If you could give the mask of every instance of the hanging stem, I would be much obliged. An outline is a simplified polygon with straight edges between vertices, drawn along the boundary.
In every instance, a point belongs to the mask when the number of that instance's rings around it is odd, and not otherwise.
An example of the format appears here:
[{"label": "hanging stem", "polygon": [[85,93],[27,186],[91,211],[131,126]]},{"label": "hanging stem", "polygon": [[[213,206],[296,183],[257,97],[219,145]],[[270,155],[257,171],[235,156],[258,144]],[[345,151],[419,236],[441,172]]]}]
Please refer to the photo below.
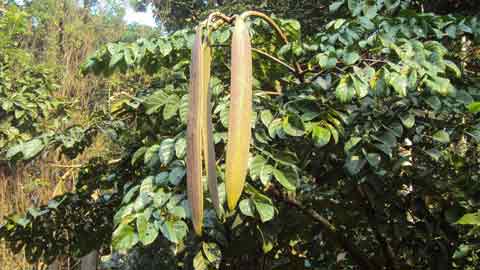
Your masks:
[{"label": "hanging stem", "polygon": [[286,36],[282,31],[280,28],[270,17],[263,13],[256,11],[247,11],[239,15],[243,18],[246,18],[252,16],[260,17],[261,18],[267,22],[274,30],[277,34],[282,40],[285,44],[288,44],[289,42]]},{"label": "hanging stem", "polygon": [[235,17],[235,16],[230,17],[220,12],[214,12],[210,14],[206,20],[207,21],[205,21],[201,23],[206,24],[207,28],[207,36],[209,36],[212,32],[225,23],[232,23]]},{"label": "hanging stem", "polygon": [[[251,16],[255,16],[261,18],[267,22],[274,30],[276,33],[282,40],[285,44],[289,43],[288,39],[281,29],[280,28],[270,17],[263,13],[256,11],[247,11],[239,15],[243,18],[245,18]],[[306,81],[304,79],[303,72],[299,63],[295,61],[295,68],[296,77],[302,82]]]}]

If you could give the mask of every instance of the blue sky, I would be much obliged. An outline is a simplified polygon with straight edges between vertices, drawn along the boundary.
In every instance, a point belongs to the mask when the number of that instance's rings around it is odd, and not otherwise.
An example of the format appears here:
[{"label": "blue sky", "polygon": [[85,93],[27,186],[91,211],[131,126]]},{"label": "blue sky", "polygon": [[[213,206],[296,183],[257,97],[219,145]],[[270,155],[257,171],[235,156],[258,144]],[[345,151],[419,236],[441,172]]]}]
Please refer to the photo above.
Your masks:
[{"label": "blue sky", "polygon": [[124,20],[128,23],[137,23],[143,25],[152,26],[156,26],[151,5],[149,5],[146,11],[147,12],[135,12],[133,8],[129,6],[126,9],[126,13],[124,17]]}]

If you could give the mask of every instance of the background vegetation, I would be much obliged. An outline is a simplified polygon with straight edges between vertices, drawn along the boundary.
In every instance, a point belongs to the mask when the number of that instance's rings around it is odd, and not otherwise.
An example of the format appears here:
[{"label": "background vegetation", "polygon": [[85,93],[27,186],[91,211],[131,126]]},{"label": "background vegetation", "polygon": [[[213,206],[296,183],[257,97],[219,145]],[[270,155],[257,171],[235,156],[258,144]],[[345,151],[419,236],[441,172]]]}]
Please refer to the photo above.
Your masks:
[{"label": "background vegetation", "polygon": [[[0,18],[0,222],[0,262],[9,269],[30,269],[55,262],[62,270],[79,268],[78,259],[96,249],[102,256],[103,269],[479,269],[478,234],[480,226],[479,198],[480,84],[480,21],[477,1],[443,0],[439,1],[403,0],[261,1],[131,1],[139,10],[153,4],[161,30],[123,24],[124,2],[105,1],[34,0],[20,4],[3,0]],[[214,10],[237,14],[252,8],[272,14],[290,41],[284,45],[262,21],[251,20],[254,54],[254,101],[253,136],[248,183],[237,210],[218,219],[209,201],[205,213],[205,235],[200,238],[193,235],[185,194],[185,133],[190,52],[193,39],[193,26]],[[229,93],[230,29],[224,26],[212,36],[214,51],[211,85],[220,194],[224,197],[223,176]]]}]

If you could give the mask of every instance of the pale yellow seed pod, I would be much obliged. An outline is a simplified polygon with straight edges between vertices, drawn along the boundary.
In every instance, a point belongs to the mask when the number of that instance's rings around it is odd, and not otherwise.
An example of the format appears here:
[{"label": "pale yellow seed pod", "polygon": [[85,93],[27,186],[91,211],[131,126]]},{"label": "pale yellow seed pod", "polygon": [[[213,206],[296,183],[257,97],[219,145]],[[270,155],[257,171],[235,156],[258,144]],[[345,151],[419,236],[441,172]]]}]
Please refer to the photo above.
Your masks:
[{"label": "pale yellow seed pod", "polygon": [[207,177],[209,193],[216,212],[219,217],[222,215],[218,192],[218,186],[216,170],[216,161],[213,137],[212,109],[211,100],[211,91],[209,90],[209,86],[211,66],[211,48],[207,42],[203,42],[203,64],[204,78],[203,80],[204,84],[202,94],[202,128],[203,151],[205,164],[205,173]]},{"label": "pale yellow seed pod", "polygon": [[203,80],[205,77],[204,73],[202,43],[202,27],[198,26],[196,30],[194,44],[192,50],[192,54],[190,70],[189,103],[187,121],[187,191],[188,199],[191,209],[191,213],[194,230],[198,236],[202,234],[203,218],[203,199],[202,176],[202,117],[202,95],[204,84]]},{"label": "pale yellow seed pod", "polygon": [[251,137],[252,91],[252,66],[251,43],[249,32],[247,27],[242,17],[236,17],[233,31],[231,49],[231,67],[230,104],[228,134],[226,161],[226,175],[225,179],[227,199],[227,203],[230,210],[236,209],[235,208],[244,188],[247,173],[249,156],[249,149]]}]

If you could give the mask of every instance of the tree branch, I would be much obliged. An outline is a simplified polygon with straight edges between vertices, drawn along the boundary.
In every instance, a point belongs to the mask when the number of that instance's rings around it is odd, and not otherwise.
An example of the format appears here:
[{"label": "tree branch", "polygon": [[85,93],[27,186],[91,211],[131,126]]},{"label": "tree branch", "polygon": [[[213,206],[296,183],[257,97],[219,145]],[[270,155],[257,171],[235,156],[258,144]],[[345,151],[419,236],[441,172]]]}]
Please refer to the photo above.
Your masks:
[{"label": "tree branch", "polygon": [[284,202],[296,208],[297,208],[317,222],[331,235],[335,238],[340,247],[347,251],[355,262],[363,269],[368,270],[375,270],[382,269],[369,260],[368,256],[357,247],[356,247],[354,243],[348,239],[331,223],[327,219],[321,215],[315,210],[311,208],[307,207],[303,205],[298,201],[292,198],[290,198],[281,193],[277,190],[273,189],[270,189],[274,196]]},{"label": "tree branch", "polygon": [[360,196],[360,198],[364,200],[364,202],[361,202],[368,212],[367,214],[369,222],[374,232],[375,237],[382,247],[383,253],[386,258],[389,265],[390,269],[398,270],[399,268],[397,260],[393,250],[391,246],[385,238],[381,234],[378,229],[378,226],[374,225],[376,224],[374,217],[375,210],[362,185],[363,184],[357,185],[357,191]]}]

